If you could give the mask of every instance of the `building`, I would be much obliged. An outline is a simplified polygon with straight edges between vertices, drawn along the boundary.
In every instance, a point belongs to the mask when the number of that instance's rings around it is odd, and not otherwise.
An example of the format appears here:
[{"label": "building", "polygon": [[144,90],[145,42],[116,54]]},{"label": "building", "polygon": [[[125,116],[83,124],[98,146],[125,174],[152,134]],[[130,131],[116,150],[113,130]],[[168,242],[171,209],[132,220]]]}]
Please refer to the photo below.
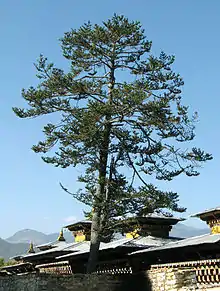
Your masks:
[{"label": "building", "polygon": [[192,261],[204,260],[209,259],[220,259],[220,207],[211,209],[192,215],[192,217],[196,217],[204,221],[209,225],[210,229],[210,233],[181,240],[175,242],[171,242],[162,246],[154,247],[134,252],[130,254],[131,260],[134,264],[138,262],[140,269],[144,269],[148,266],[152,264],[166,264],[183,262]]},{"label": "building", "polygon": [[[131,217],[125,220],[119,222],[123,230],[124,238],[119,239],[111,242],[106,243],[102,242],[100,246],[99,255],[99,263],[97,267],[97,272],[102,273],[107,271],[111,272],[116,269],[120,272],[131,272],[131,268],[128,257],[129,253],[163,245],[181,240],[181,238],[170,237],[169,234],[173,225],[184,219],[163,216],[158,214],[150,214],[142,217]],[[56,258],[58,260],[68,261],[74,273],[85,272],[90,250],[90,246],[88,245],[83,247],[80,251],[65,254]],[[75,236],[75,227],[80,224],[76,224],[67,227],[74,232]],[[87,228],[87,237],[90,238],[91,230]],[[77,230],[81,233],[81,230]]]},{"label": "building", "polygon": [[[140,250],[164,245],[168,243],[180,240],[180,238],[169,237],[169,233],[173,226],[181,220],[177,218],[164,216],[156,214],[151,214],[146,216],[133,218],[131,217],[122,222],[124,237],[115,241],[107,242],[101,242],[99,256],[99,264],[98,269],[100,272],[108,266],[113,266],[120,265],[122,269],[127,270],[128,264],[128,254]],[[68,272],[78,273],[85,272],[87,262],[90,249],[91,227],[91,220],[82,220],[64,227],[73,233],[74,241],[73,243],[67,243],[65,240],[62,229],[57,241],[37,246],[34,252],[32,244],[28,253],[15,258],[19,263],[26,264],[30,264],[35,267],[41,272]]]},{"label": "building", "polygon": [[220,232],[220,207],[216,207],[216,208],[209,209],[199,213],[192,215],[192,217],[196,217],[202,219],[200,220],[205,221],[210,228],[211,234],[219,234]]},{"label": "building", "polygon": [[91,235],[91,227],[92,221],[88,220],[82,220],[75,223],[68,225],[63,227],[67,229],[71,232],[72,232],[75,242],[90,241]]},{"label": "building", "polygon": [[[153,290],[178,290],[183,287],[181,290],[209,290],[208,288],[217,288],[212,290],[219,290],[220,274],[220,206],[191,216],[199,218],[210,226],[210,233],[185,239],[170,237],[169,234],[172,226],[182,220],[171,217],[166,217],[156,214],[151,214],[144,217],[129,218],[123,222],[124,237],[120,239],[110,242],[100,242],[99,259],[96,272],[99,274],[119,274],[123,275],[133,273],[144,274],[148,277],[154,288]],[[85,273],[87,263],[90,249],[91,221],[81,221],[70,225],[66,227],[72,231],[76,241],[70,244],[66,243],[61,234],[61,240],[44,245],[38,246],[38,252],[30,245],[29,253],[22,256],[18,256],[19,264],[2,268],[1,272],[5,272],[4,274],[17,274],[22,275],[26,273],[49,273],[62,274]]]}]

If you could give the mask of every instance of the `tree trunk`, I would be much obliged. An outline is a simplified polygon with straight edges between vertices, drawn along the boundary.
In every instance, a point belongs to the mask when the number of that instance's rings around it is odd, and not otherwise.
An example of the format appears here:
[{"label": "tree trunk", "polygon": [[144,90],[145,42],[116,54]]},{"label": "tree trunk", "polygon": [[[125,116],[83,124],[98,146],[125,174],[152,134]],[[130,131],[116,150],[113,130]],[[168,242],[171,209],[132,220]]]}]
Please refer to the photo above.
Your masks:
[{"label": "tree trunk", "polygon": [[[110,137],[111,129],[111,125],[109,122],[112,113],[108,112],[105,119],[106,123],[104,127],[103,135],[103,139],[100,145],[99,158],[99,175],[96,195],[94,205],[94,209],[92,221],[91,232],[91,239],[89,259],[87,265],[87,273],[91,273],[95,271],[97,266],[99,250],[100,242],[100,233],[102,229],[102,220],[105,203],[106,180],[108,161]],[[108,97],[109,95],[108,103],[111,104],[112,102],[112,91],[114,87],[115,82],[114,69],[114,61],[112,61],[112,68],[110,74],[109,88]]]},{"label": "tree trunk", "polygon": [[98,260],[98,255],[100,243],[100,231],[102,227],[101,224],[101,216],[104,199],[106,178],[107,166],[108,154],[108,150],[109,133],[105,136],[107,137],[108,135],[108,139],[106,140],[105,149],[100,151],[100,163],[99,176],[99,180],[95,197],[94,205],[94,209],[92,219],[91,233],[90,250],[89,259],[87,265],[87,273],[91,273],[95,271],[96,269],[97,264]]},{"label": "tree trunk", "polygon": [[107,167],[108,151],[104,150],[105,154],[103,154],[103,149],[100,153],[100,163],[99,176],[99,180],[95,197],[94,205],[94,209],[92,219],[91,233],[90,250],[89,259],[87,265],[87,273],[91,273],[95,271],[96,269],[97,264],[98,260],[98,255],[100,243],[101,218],[101,214],[103,205],[103,201],[105,190],[105,184]]},{"label": "tree trunk", "polygon": [[108,158],[108,151],[110,132],[110,128],[108,125],[105,131],[102,150],[100,150],[100,159],[99,178],[94,204],[94,210],[92,219],[91,234],[91,239],[89,259],[87,265],[87,273],[91,273],[95,271],[96,269],[97,264],[98,260],[98,255],[100,243],[100,232],[102,228],[102,213],[104,209],[103,209],[105,202],[105,194],[106,178]]},{"label": "tree trunk", "polygon": [[87,265],[87,273],[91,273],[95,271],[96,269],[97,264],[98,260],[98,254],[100,243],[99,231],[100,225],[99,226],[100,220],[100,219],[98,211],[94,210],[93,214],[91,231],[91,235],[90,250],[89,259]]}]

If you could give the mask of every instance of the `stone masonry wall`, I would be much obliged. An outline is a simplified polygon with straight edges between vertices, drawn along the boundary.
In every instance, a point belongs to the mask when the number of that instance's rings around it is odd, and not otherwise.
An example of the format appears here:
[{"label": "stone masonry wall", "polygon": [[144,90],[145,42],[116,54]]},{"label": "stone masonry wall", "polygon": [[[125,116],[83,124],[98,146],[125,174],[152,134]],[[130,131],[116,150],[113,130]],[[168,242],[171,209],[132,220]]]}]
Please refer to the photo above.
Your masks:
[{"label": "stone masonry wall", "polygon": [[182,268],[173,268],[170,267],[166,268],[152,268],[146,272],[148,278],[151,283],[151,291],[191,291],[195,290],[200,291],[206,291],[210,290],[211,291],[220,290],[220,282],[214,284],[206,282],[202,284],[197,282],[195,269],[186,267]]},{"label": "stone masonry wall", "polygon": [[117,277],[113,276],[99,275],[84,275],[86,274],[65,276],[59,275],[45,275],[28,274],[30,275],[15,276],[17,275],[11,276],[0,277],[0,291],[42,291],[46,290],[51,291],[113,291],[147,291],[151,291],[147,282],[143,274],[137,276],[135,275],[125,275]]},{"label": "stone masonry wall", "polygon": [[51,275],[41,274],[39,275],[33,274],[18,276],[10,276],[0,277],[0,291],[46,291],[44,290],[53,291],[187,291],[191,291],[196,290],[201,291],[210,290],[220,290],[220,283],[218,286],[198,285],[196,279],[194,270],[185,268],[184,269],[170,268],[151,268],[149,271],[136,274],[123,275],[116,277],[117,276],[101,275],[87,275],[83,274],[66,276],[62,275]]},{"label": "stone masonry wall", "polygon": [[98,276],[76,275],[67,276],[47,275],[39,275],[31,274],[33,275],[13,276],[8,276],[0,278],[0,291],[46,291],[44,290],[53,291],[97,291],[101,290],[106,291],[111,291],[117,288],[117,281],[114,282],[109,280],[107,277],[103,276],[97,277]]},{"label": "stone masonry wall", "polygon": [[185,269],[185,270],[176,269],[170,268],[165,268],[153,269],[153,268],[148,271],[147,270],[147,275],[152,285],[152,291],[171,291],[176,290],[180,291],[191,290],[199,290],[197,284],[195,273],[194,271]]}]

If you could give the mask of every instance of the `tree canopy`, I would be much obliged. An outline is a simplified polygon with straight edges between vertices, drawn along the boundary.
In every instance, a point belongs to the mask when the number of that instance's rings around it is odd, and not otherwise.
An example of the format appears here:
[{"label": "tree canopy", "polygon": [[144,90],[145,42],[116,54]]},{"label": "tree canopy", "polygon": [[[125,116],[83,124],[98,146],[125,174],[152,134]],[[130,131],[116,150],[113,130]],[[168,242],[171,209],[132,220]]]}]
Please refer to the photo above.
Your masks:
[{"label": "tree canopy", "polygon": [[[146,38],[144,29],[138,21],[130,21],[124,16],[115,15],[101,25],[86,23],[78,29],[73,29],[65,34],[61,41],[63,55],[70,65],[67,72],[57,67],[42,55],[35,65],[39,84],[36,88],[32,87],[22,90],[22,96],[27,103],[27,108],[13,108],[14,112],[21,118],[29,118],[60,113],[57,123],[47,123],[43,130],[45,139],[33,147],[34,152],[43,154],[44,161],[57,167],[66,168],[70,166],[82,165],[85,169],[85,174],[78,179],[86,185],[83,189],[73,194],[75,198],[93,207],[92,224],[91,249],[88,271],[94,270],[101,236],[112,218],[130,213],[141,215],[158,210],[185,211],[178,204],[178,194],[174,192],[165,192],[148,182],[148,177],[152,176],[159,180],[171,181],[175,177],[181,174],[189,176],[199,176],[198,167],[204,162],[211,159],[211,155],[198,148],[185,149],[182,143],[192,141],[195,136],[194,129],[196,115],[189,116],[188,107],[182,104],[181,89],[184,83],[180,75],[171,69],[175,58],[162,52],[157,58],[151,54],[152,42]],[[47,155],[54,148],[53,155]]]}]

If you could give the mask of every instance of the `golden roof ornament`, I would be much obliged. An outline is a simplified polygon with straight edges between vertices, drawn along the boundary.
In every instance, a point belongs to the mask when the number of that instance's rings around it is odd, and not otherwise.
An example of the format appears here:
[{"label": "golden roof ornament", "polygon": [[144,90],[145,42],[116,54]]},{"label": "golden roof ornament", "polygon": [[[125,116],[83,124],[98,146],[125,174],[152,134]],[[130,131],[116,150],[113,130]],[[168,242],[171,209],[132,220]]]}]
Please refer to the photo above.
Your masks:
[{"label": "golden roof ornament", "polygon": [[61,229],[60,233],[57,240],[60,241],[65,241],[65,239],[63,233],[63,229]]},{"label": "golden roof ornament", "polygon": [[36,253],[35,252],[34,247],[32,242],[30,242],[30,245],[28,250],[28,254]]}]

